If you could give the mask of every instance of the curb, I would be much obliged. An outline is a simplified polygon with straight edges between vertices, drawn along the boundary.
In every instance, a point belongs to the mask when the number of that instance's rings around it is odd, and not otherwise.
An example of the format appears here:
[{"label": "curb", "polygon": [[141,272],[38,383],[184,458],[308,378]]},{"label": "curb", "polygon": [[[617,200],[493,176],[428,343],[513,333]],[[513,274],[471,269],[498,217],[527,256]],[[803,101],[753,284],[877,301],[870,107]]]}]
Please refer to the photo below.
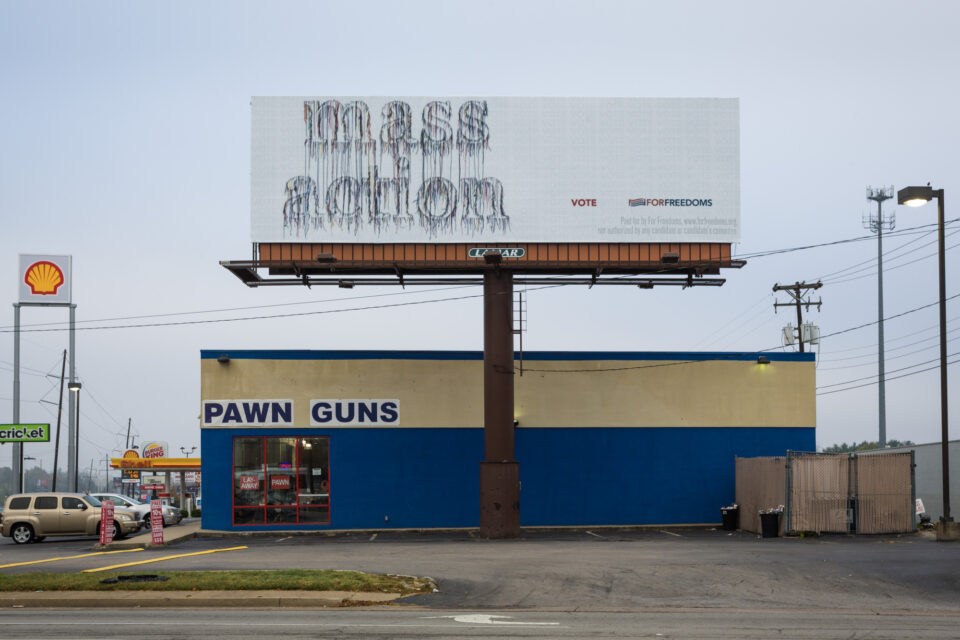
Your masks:
[{"label": "curb", "polygon": [[46,592],[0,592],[0,609],[17,608],[133,608],[229,608],[318,608],[387,605],[403,596],[399,594],[335,591],[137,591],[103,591]]}]

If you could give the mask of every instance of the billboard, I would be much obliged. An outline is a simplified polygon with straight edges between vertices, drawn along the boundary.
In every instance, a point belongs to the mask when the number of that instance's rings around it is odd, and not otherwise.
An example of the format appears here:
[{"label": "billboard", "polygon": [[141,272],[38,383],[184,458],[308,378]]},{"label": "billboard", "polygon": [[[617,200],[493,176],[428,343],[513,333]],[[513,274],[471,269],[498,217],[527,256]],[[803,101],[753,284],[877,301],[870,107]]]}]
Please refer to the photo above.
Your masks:
[{"label": "billboard", "polygon": [[252,101],[251,232],[254,243],[419,243],[578,242],[623,243],[695,242],[732,243],[740,239],[739,166],[739,106],[738,99],[700,98],[341,97],[254,97]]},{"label": "billboard", "polygon": [[72,302],[72,255],[53,255],[19,254],[18,286],[19,303],[68,304]]}]

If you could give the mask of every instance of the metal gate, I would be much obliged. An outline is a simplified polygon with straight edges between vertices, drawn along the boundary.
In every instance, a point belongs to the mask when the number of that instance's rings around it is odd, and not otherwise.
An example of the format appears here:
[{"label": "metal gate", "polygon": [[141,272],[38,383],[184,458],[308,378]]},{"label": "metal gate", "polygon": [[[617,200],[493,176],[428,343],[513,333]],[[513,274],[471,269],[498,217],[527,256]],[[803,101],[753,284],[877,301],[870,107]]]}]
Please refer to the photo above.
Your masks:
[{"label": "metal gate", "polygon": [[784,515],[781,526],[784,533],[894,533],[914,531],[915,468],[913,451],[869,454],[833,454],[794,452],[788,451],[785,458],[736,458],[737,499],[741,509],[740,526],[747,531],[760,532],[758,510],[784,504]]}]

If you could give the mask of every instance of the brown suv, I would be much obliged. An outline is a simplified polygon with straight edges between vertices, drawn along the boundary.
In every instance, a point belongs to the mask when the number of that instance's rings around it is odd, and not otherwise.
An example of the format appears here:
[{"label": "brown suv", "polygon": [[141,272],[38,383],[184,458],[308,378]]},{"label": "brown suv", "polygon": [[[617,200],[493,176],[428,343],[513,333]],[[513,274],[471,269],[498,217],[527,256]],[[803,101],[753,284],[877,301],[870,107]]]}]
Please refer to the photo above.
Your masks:
[{"label": "brown suv", "polygon": [[[2,514],[2,535],[13,539],[18,544],[42,541],[47,535],[99,535],[101,516],[100,501],[89,495],[59,493],[46,493],[14,494],[7,498]],[[127,509],[114,508],[114,538],[119,539],[138,530],[141,524],[135,513]]]}]

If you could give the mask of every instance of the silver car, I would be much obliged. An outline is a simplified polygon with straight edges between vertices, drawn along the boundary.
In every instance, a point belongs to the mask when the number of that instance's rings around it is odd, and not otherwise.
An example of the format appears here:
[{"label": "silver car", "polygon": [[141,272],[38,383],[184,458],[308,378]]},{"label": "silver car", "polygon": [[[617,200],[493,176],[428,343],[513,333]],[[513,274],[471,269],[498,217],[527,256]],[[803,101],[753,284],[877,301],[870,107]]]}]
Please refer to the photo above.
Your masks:
[{"label": "silver car", "polygon": [[[141,502],[133,498],[119,494],[107,493],[93,493],[92,495],[101,501],[106,500],[114,501],[115,507],[122,507],[136,512],[144,528],[149,530],[151,527],[151,520],[150,507],[149,503]],[[182,513],[180,509],[172,506],[162,506],[164,526],[174,525],[179,523],[182,519]]]}]

